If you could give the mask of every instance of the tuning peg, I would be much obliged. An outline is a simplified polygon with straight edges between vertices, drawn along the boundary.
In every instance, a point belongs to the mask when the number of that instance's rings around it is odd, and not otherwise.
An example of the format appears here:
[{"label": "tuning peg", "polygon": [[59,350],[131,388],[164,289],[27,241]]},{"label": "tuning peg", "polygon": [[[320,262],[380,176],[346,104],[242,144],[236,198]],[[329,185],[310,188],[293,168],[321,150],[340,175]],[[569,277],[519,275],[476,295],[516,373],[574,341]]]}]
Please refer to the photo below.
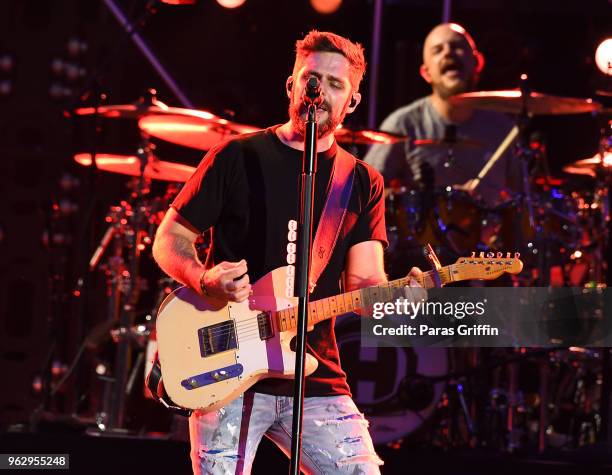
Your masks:
[{"label": "tuning peg", "polygon": [[514,255],[515,258],[518,259],[519,259],[521,254],[519,253],[521,252],[515,252]]},{"label": "tuning peg", "polygon": [[499,259],[503,258],[503,253],[501,252],[497,252],[496,258],[497,257]]},{"label": "tuning peg", "polygon": [[496,255],[492,252],[488,252],[487,254],[487,258],[494,258],[495,256]]},{"label": "tuning peg", "polygon": [[477,257],[476,256],[476,252],[474,251],[473,250],[470,257],[473,258]]},{"label": "tuning peg", "polygon": [[511,252],[507,252],[506,254],[506,258],[508,259],[511,258]]},{"label": "tuning peg", "polygon": [[484,251],[483,251],[479,253],[479,257],[482,258],[486,257],[485,256],[485,255]]}]

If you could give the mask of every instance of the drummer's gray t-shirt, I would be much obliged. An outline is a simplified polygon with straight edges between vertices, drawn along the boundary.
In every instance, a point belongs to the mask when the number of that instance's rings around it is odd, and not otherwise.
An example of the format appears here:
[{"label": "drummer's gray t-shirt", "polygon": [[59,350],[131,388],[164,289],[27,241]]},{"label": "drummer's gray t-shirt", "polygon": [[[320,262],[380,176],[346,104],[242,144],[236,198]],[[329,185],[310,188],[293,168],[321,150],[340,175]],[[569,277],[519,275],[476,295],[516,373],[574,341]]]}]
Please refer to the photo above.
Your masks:
[{"label": "drummer's gray t-shirt", "polygon": [[[456,184],[463,184],[470,179],[475,178],[512,128],[513,124],[509,117],[500,113],[489,111],[475,110],[471,118],[465,122],[453,124],[440,116],[435,109],[429,97],[424,97],[398,109],[388,116],[381,125],[381,130],[407,135],[410,140],[392,145],[373,145],[363,160],[379,170],[387,181],[393,178],[401,178],[408,182],[414,181],[418,182],[425,181],[429,170],[433,172],[434,186],[441,187]],[[492,204],[498,201],[500,191],[516,184],[519,173],[519,162],[512,159],[511,147],[493,167],[475,190],[487,203]],[[454,126],[457,140],[470,139],[479,142],[480,146],[466,148],[458,146],[453,149],[453,159],[448,160],[448,146],[430,147],[416,147],[413,143],[413,139],[443,139],[448,126]]]}]

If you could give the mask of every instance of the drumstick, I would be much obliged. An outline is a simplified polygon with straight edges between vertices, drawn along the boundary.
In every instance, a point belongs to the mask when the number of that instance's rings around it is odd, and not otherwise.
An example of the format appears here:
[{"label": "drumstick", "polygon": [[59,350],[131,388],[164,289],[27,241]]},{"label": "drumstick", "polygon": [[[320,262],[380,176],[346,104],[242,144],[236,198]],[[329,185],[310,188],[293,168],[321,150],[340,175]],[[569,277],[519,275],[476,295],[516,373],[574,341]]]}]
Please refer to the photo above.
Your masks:
[{"label": "drumstick", "polygon": [[519,131],[517,126],[515,125],[508,134],[499,146],[474,180],[467,186],[467,191],[473,191],[479,184],[492,167],[505,152],[517,136]]}]

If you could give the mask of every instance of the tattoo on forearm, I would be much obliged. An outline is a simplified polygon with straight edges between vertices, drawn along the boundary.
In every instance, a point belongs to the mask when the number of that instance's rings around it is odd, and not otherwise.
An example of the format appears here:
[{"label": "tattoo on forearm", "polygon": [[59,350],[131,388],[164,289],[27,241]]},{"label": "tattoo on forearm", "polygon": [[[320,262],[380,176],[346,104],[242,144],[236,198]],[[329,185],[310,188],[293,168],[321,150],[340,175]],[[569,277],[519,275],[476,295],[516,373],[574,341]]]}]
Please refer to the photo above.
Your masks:
[{"label": "tattoo on forearm", "polygon": [[182,236],[176,235],[167,235],[160,247],[160,252],[158,252],[157,261],[161,268],[169,275],[176,280],[186,285],[190,285],[190,278],[189,271],[193,266],[194,263],[199,263],[196,251],[192,242]]}]

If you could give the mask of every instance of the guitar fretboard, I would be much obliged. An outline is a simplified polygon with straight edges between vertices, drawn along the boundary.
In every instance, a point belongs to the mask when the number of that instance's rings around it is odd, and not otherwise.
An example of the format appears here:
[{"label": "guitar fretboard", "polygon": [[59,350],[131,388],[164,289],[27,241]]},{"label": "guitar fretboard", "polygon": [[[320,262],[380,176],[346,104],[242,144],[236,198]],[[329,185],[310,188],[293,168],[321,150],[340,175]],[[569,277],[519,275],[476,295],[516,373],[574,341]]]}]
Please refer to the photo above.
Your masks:
[{"label": "guitar fretboard", "polygon": [[[399,290],[410,284],[410,280],[407,276],[375,286],[365,288],[310,302],[308,306],[308,324],[311,325],[327,319],[373,305],[377,302],[388,302],[400,296]],[[298,307],[292,307],[275,312],[280,330],[285,331],[297,328]],[[454,277],[456,264],[440,268],[437,272],[441,286],[456,280]],[[426,289],[436,287],[436,274],[433,270],[422,274],[419,280],[420,285]]]}]

